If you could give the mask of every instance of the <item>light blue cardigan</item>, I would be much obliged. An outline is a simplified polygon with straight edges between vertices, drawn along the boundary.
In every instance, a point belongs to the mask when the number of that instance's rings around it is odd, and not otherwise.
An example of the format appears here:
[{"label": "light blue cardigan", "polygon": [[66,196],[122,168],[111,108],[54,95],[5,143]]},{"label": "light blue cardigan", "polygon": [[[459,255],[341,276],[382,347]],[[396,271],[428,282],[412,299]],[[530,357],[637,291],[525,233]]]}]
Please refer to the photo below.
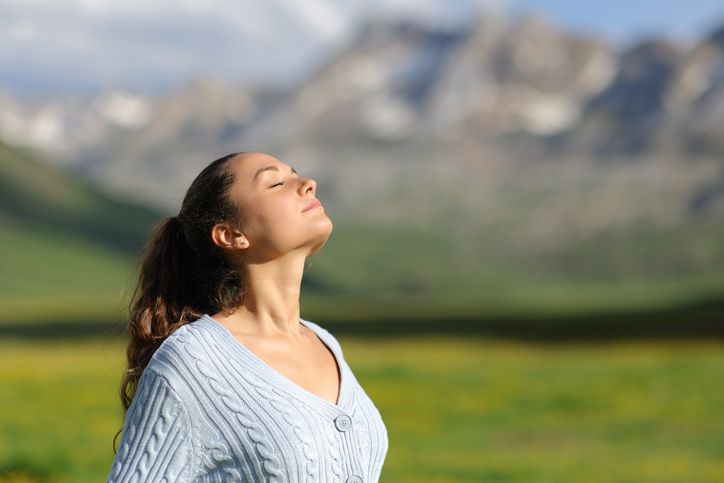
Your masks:
[{"label": "light blue cardigan", "polygon": [[324,482],[365,483],[378,481],[388,448],[387,430],[378,410],[358,382],[343,356],[342,348],[334,335],[315,323],[300,318],[300,323],[311,329],[334,354],[341,371],[341,389],[336,405],[306,390],[268,365],[238,341],[227,328],[207,314],[199,319],[176,330],[158,348],[141,376],[135,396],[126,414],[118,449],[107,482],[216,481],[275,482]]}]

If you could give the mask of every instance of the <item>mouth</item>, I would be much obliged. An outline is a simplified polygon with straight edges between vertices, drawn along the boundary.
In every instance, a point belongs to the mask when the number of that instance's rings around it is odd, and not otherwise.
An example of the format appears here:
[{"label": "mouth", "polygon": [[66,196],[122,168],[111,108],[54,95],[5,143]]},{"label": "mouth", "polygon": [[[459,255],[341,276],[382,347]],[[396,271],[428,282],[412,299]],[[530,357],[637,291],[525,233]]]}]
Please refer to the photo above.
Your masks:
[{"label": "mouth", "polygon": [[303,212],[322,206],[320,201],[317,199],[313,199],[308,203],[302,211]]}]

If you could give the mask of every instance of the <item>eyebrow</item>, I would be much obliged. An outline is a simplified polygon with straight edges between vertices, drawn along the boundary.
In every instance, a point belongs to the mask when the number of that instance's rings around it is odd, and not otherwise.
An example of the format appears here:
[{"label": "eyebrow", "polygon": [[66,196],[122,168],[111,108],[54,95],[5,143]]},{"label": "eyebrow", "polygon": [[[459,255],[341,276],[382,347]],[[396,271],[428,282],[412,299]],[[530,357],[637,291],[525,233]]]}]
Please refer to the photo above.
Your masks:
[{"label": "eyebrow", "polygon": [[[269,165],[258,170],[254,176],[254,180],[256,179],[259,174],[265,171],[274,170],[279,171],[278,167],[274,165]],[[291,173],[296,174],[298,174],[296,170],[292,167],[291,168]]]}]

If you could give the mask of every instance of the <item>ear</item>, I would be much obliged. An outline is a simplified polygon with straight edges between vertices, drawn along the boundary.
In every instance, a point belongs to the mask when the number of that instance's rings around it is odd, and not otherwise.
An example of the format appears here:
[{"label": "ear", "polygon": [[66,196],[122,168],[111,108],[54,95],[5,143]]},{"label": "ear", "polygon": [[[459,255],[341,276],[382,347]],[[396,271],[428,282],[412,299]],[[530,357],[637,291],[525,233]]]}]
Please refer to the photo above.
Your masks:
[{"label": "ear", "polygon": [[227,223],[215,224],[213,228],[212,226],[211,236],[213,243],[222,248],[227,249],[244,249],[249,246],[249,242],[242,232]]}]

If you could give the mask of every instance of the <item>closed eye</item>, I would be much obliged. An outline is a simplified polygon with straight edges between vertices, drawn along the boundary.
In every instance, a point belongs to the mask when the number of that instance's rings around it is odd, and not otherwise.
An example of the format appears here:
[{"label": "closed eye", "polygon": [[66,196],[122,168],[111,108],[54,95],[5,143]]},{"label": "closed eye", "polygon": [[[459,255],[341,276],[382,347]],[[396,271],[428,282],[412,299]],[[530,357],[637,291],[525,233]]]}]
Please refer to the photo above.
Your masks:
[{"label": "closed eye", "polygon": [[[272,188],[280,185],[284,185],[284,183],[285,182],[281,181],[275,184],[270,186],[269,188]],[[298,178],[299,177],[298,173],[295,172],[297,171],[293,171],[293,175]]]}]

